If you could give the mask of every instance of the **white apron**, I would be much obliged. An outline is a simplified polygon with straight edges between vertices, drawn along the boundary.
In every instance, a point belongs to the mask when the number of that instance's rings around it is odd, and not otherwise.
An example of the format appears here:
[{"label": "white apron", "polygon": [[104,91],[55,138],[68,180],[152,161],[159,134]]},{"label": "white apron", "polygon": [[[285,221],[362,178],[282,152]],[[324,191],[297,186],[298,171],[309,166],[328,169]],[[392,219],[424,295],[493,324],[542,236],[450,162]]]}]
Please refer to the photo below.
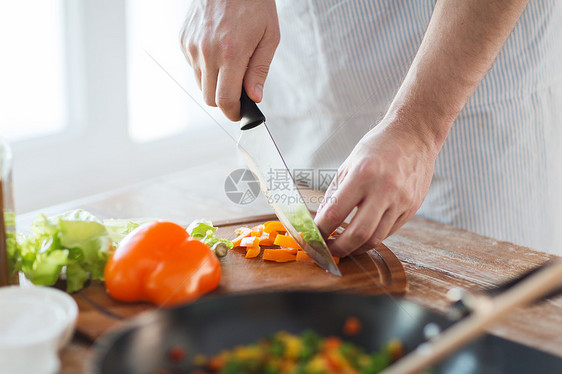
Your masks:
[{"label": "white apron", "polygon": [[[499,239],[562,255],[562,44],[558,39],[562,31],[562,2],[554,0],[537,0],[530,2],[492,68],[455,122],[437,161],[431,188],[417,215]],[[271,67],[262,105],[272,132],[291,169],[337,169],[363,135],[381,119],[405,75],[418,48],[432,13],[434,1],[404,0],[277,0],[281,31],[281,42]]]}]

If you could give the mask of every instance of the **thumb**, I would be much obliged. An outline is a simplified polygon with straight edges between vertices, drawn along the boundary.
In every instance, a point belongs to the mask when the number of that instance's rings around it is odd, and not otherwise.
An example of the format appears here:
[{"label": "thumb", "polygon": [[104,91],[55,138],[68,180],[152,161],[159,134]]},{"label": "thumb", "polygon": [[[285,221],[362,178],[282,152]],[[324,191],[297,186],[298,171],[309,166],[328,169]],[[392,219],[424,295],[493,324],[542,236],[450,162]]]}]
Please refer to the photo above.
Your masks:
[{"label": "thumb", "polygon": [[263,89],[269,70],[278,42],[270,40],[263,39],[256,48],[248,63],[248,66],[244,78],[244,87],[250,99],[257,103],[261,102],[263,95]]}]

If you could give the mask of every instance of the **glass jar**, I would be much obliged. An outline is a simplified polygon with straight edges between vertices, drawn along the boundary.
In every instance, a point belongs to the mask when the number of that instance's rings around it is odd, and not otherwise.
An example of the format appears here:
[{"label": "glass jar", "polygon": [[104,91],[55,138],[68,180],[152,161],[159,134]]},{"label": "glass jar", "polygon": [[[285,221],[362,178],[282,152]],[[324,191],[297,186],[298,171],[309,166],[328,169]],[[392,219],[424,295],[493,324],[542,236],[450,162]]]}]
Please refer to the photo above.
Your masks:
[{"label": "glass jar", "polygon": [[17,276],[13,268],[15,264],[11,263],[9,259],[16,249],[15,224],[15,215],[12,182],[12,156],[10,148],[8,144],[4,139],[0,138],[0,286],[4,286],[12,284],[17,284]]}]

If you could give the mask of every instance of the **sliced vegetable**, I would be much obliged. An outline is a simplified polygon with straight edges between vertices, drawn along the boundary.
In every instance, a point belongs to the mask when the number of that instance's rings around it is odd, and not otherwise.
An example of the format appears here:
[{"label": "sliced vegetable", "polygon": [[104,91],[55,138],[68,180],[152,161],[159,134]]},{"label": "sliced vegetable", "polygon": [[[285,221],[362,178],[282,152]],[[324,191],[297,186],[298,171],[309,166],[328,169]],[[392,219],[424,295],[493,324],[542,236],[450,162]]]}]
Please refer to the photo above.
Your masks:
[{"label": "sliced vegetable", "polygon": [[183,227],[171,222],[158,221],[142,225],[134,230],[123,239],[107,263],[105,270],[105,282],[108,293],[117,300],[126,301],[149,301],[161,306],[171,306],[192,301],[213,290],[218,286],[221,276],[221,267],[217,258],[206,244],[199,240],[192,238]]},{"label": "sliced vegetable", "polygon": [[[246,251],[245,258],[254,258],[260,255],[260,249],[264,250],[262,259],[269,261],[284,262],[296,261],[310,263],[315,263],[313,259],[305,252],[301,248],[297,241],[287,233],[286,229],[280,221],[268,221],[263,224],[254,226],[253,228],[242,227],[235,230],[238,237],[232,241],[236,247],[245,247]],[[340,262],[338,257],[333,257],[336,264]],[[300,237],[305,238],[305,234],[299,232]],[[257,235],[261,232],[261,236]]]},{"label": "sliced vegetable", "polygon": [[211,248],[211,249],[215,254],[218,257],[223,257],[227,254],[229,249],[225,243],[221,242],[216,242]]},{"label": "sliced vegetable", "polygon": [[264,223],[264,229],[263,231],[267,233],[280,232],[285,232],[287,231],[280,221],[269,221]]},{"label": "sliced vegetable", "polygon": [[374,374],[381,371],[399,358],[395,358],[390,355],[389,348],[383,346],[380,351],[371,353],[352,343],[343,341],[340,337],[332,336],[323,338],[311,330],[306,330],[297,335],[282,331],[278,332],[249,345],[240,345],[221,352],[209,358],[202,357],[197,361],[198,367],[194,372],[217,374],[243,373],[250,374],[258,373],[295,374]]},{"label": "sliced vegetable", "polygon": [[308,209],[303,205],[300,210],[292,211],[290,217],[288,217],[296,230],[301,233],[306,242],[319,241],[323,240],[318,230],[316,230],[316,227]]},{"label": "sliced vegetable", "polygon": [[258,256],[261,252],[261,248],[258,246],[254,247],[247,247],[245,258],[254,258]]},{"label": "sliced vegetable", "polygon": [[286,262],[295,261],[296,257],[296,254],[293,249],[264,249],[263,256],[263,260],[279,262]]},{"label": "sliced vegetable", "polygon": [[281,247],[297,249],[301,249],[301,248],[294,238],[290,237],[292,236],[279,234],[275,237],[274,244],[274,245],[278,245]]},{"label": "sliced vegetable", "polygon": [[236,230],[236,234],[239,235],[234,239],[232,240],[233,246],[236,247],[240,246],[242,239],[249,236],[251,232],[251,229],[246,227],[242,227]]},{"label": "sliced vegetable", "polygon": [[250,237],[246,237],[241,240],[240,245],[242,247],[259,247],[260,239],[259,237],[253,236],[248,236]]},{"label": "sliced vegetable", "polygon": [[264,232],[260,238],[260,246],[270,246],[274,245],[274,241],[276,236],[278,235],[277,232],[268,233]]},{"label": "sliced vegetable", "polygon": [[301,262],[314,263],[314,260],[305,252],[301,250],[298,250],[296,256],[296,260],[297,262]]},{"label": "sliced vegetable", "polygon": [[262,235],[264,227],[264,225],[258,225],[251,228],[250,236],[254,236],[259,237]]},{"label": "sliced vegetable", "polygon": [[[296,261],[301,262],[315,263],[315,261],[305,252],[301,250],[299,250],[296,254]],[[335,256],[332,256],[333,259],[336,264],[339,264],[340,260],[340,258]]]}]

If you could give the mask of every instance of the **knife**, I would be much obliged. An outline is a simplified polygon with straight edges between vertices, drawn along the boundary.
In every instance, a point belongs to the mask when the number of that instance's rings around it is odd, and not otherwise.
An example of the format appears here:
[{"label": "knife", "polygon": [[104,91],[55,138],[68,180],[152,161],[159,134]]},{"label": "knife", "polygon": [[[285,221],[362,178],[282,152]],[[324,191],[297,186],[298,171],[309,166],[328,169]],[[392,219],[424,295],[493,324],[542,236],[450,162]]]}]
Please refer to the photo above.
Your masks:
[{"label": "knife", "polygon": [[[306,253],[323,269],[337,276],[342,276],[338,268],[296,185],[265,122],[265,117],[254,102],[249,98],[243,88],[241,98],[241,119],[240,123],[241,133],[237,145],[253,174],[258,178],[260,187],[269,204],[273,209],[279,220]],[[284,176],[282,183],[274,179],[276,175]]]}]

